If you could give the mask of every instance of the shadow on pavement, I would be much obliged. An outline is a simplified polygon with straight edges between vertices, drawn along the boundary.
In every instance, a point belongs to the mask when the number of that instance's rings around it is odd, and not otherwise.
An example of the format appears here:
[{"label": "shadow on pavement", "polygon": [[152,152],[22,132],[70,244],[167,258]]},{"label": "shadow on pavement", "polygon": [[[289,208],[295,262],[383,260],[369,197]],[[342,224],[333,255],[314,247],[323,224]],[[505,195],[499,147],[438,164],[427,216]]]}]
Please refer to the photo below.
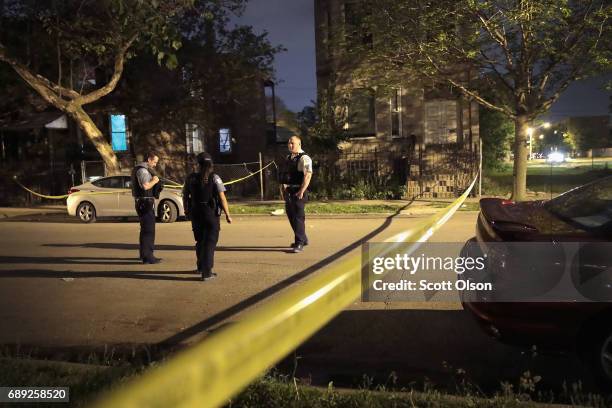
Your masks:
[{"label": "shadow on pavement", "polygon": [[521,376],[528,370],[532,376],[540,376],[541,380],[536,389],[546,389],[561,392],[562,384],[582,383],[583,390],[598,390],[595,380],[575,355],[545,354],[502,344],[483,334],[469,315],[462,310],[405,310],[366,310],[344,311],[297,349],[294,354],[279,363],[278,367],[282,372],[291,373],[296,370],[296,377],[311,378],[314,385],[326,386],[331,381],[337,386],[358,386],[363,384],[363,375],[367,375],[377,384],[385,384],[393,371],[397,377],[397,385],[422,384],[428,381],[454,392],[459,384],[470,383],[486,392],[501,391],[501,381],[506,381],[518,389]]},{"label": "shadow on pavement", "polygon": [[130,258],[118,258],[114,257],[110,258],[98,257],[40,257],[6,256],[0,256],[0,264],[73,264],[96,265],[130,265],[141,264],[140,260],[134,257]]},{"label": "shadow on pavement", "polygon": [[[84,248],[107,249],[114,249],[138,251],[139,247],[138,244],[124,243],[85,243],[81,244],[46,244],[43,246],[58,247],[75,247]],[[289,247],[287,246],[218,246],[215,251],[242,252],[286,252]],[[162,251],[174,251],[179,250],[194,251],[194,246],[178,245],[159,245],[155,244],[155,250]]]},{"label": "shadow on pavement", "polygon": [[303,279],[357,248],[383,231],[391,225],[393,219],[411,204],[411,202],[397,210],[394,214],[388,216],[382,224],[374,230],[358,239],[339,251],[327,257],[313,265],[281,281],[262,291],[243,300],[235,305],[204,320],[158,343],[159,348],[173,348],[191,337],[207,330],[253,305],[275,294],[285,288]]},{"label": "shadow on pavement", "polygon": [[[17,215],[0,219],[0,222],[33,222],[58,223],[85,224],[76,217],[68,215],[67,213],[62,212],[60,213],[46,213]],[[132,217],[105,217],[96,220],[96,223],[138,222],[138,218]]]},{"label": "shadow on pavement", "polygon": [[[153,271],[149,270],[145,271],[120,271],[112,272],[90,271],[85,272],[71,271],[46,270],[42,269],[25,269],[21,270],[0,271],[0,279],[5,278],[53,278],[57,279],[68,278],[79,279],[102,278],[142,279],[151,280],[184,281],[200,281],[200,276],[192,271]],[[193,275],[193,277],[180,277],[171,275]]]}]

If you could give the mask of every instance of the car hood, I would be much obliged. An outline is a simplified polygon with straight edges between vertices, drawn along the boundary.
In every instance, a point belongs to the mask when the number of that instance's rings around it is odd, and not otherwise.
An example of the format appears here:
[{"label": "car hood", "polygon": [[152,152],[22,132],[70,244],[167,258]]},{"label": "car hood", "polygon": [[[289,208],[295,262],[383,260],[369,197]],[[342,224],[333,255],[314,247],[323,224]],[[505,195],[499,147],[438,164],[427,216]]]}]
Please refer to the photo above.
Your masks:
[{"label": "car hood", "polygon": [[480,200],[481,213],[484,218],[502,237],[510,239],[520,237],[521,240],[533,240],[537,241],[549,237],[552,235],[559,237],[579,233],[581,232],[557,217],[546,209],[544,205],[546,201],[535,201],[515,202],[507,200],[494,198],[485,198]]}]

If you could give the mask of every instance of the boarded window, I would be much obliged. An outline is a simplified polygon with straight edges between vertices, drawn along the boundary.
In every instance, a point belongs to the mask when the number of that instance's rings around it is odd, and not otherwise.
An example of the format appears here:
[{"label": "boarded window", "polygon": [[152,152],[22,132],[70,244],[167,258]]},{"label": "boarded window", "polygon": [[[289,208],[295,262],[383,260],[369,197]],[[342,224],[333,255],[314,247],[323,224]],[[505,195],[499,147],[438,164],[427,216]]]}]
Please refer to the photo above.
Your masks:
[{"label": "boarded window", "polygon": [[425,136],[424,140],[426,144],[440,144],[457,143],[457,105],[455,100],[436,100],[425,102]]},{"label": "boarded window", "polygon": [[375,98],[374,91],[370,89],[355,89],[350,95],[348,107],[348,134],[352,137],[375,136]]},{"label": "boarded window", "polygon": [[347,1],[344,5],[344,23],[346,43],[347,48],[350,49],[357,46],[371,46],[372,42],[372,35],[367,26],[367,20],[371,13],[370,6],[360,1]]}]

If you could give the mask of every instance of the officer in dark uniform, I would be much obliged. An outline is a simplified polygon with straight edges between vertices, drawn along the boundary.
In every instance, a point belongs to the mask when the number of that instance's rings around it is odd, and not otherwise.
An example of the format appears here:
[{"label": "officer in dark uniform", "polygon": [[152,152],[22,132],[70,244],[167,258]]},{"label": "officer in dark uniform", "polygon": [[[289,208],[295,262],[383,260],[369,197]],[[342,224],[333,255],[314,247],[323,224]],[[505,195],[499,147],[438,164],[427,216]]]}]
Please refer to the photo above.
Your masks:
[{"label": "officer in dark uniform", "polygon": [[295,135],[288,139],[288,148],[290,152],[286,159],[283,176],[282,185],[286,212],[291,226],[294,232],[294,243],[291,244],[292,252],[296,253],[300,253],[308,243],[305,226],[305,206],[307,199],[307,189],[310,183],[312,175],[312,160],[301,148],[301,139]]},{"label": "officer in dark uniform", "polygon": [[186,217],[191,220],[194,237],[196,244],[197,270],[201,275],[201,279],[205,281],[217,276],[212,269],[214,265],[214,253],[219,237],[221,208],[224,212],[228,224],[232,222],[225,193],[226,190],[220,177],[213,172],[213,162],[211,156],[207,153],[200,153],[197,157],[200,172],[195,172],[189,175],[184,185],[183,192],[183,203]]},{"label": "officer in dark uniform", "polygon": [[135,199],[135,205],[140,223],[139,250],[139,256],[143,263],[148,264],[154,264],[159,263],[162,259],[154,257],[155,225],[156,218],[154,209],[155,203],[155,195],[159,196],[162,185],[154,170],[159,160],[159,158],[155,152],[149,152],[146,157],[146,161],[136,165],[132,172],[131,178],[132,194]]}]

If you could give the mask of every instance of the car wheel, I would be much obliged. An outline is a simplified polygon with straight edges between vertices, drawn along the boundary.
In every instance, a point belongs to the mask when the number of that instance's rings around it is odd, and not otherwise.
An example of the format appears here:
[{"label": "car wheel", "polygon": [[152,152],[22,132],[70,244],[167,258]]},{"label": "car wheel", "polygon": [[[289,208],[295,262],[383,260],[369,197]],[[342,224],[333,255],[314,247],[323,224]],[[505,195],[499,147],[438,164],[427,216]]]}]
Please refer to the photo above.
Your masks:
[{"label": "car wheel", "polygon": [[82,222],[87,223],[92,223],[96,221],[96,211],[94,205],[89,202],[83,202],[78,205],[77,211],[77,215]]},{"label": "car wheel", "polygon": [[160,203],[158,212],[159,214],[159,218],[162,223],[171,223],[175,222],[178,216],[178,209],[175,204],[168,200],[165,200]]},{"label": "car wheel", "polygon": [[581,354],[586,358],[586,362],[603,386],[608,389],[612,389],[612,329],[604,327],[590,331],[587,340],[585,353]]}]

